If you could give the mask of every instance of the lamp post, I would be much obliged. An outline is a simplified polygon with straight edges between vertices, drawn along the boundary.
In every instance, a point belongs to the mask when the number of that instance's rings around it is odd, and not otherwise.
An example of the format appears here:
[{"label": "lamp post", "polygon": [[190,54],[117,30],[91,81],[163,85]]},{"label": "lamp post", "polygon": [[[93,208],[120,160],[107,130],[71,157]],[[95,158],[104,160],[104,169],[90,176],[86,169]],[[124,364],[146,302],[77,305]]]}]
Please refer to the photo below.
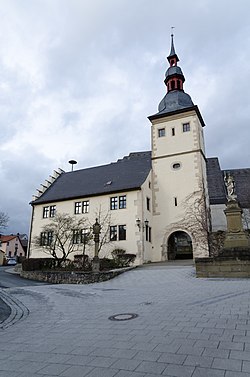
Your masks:
[{"label": "lamp post", "polygon": [[98,220],[96,217],[96,221],[94,225],[93,226],[94,241],[95,243],[94,257],[92,262],[93,272],[98,272],[99,270],[100,265],[100,261],[98,256],[99,244],[101,228],[101,226],[98,222]]}]

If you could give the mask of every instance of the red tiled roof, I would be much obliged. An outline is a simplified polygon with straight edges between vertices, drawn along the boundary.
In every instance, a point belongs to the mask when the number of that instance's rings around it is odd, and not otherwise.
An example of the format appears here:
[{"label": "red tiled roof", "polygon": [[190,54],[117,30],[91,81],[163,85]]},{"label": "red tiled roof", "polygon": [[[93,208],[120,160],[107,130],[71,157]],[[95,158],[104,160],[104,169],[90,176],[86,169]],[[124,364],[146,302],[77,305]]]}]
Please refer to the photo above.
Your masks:
[{"label": "red tiled roof", "polygon": [[2,235],[1,234],[0,239],[2,242],[7,242],[11,240],[16,238],[18,236],[14,235]]}]

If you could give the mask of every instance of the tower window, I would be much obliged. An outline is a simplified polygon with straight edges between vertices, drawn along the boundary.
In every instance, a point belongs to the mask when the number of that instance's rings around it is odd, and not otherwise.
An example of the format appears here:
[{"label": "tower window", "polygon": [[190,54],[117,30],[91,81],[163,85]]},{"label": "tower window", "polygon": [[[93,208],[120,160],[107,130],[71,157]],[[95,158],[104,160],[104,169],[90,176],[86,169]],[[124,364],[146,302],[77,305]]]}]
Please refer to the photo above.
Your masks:
[{"label": "tower window", "polygon": [[174,205],[177,206],[178,205],[177,198],[178,197],[174,197]]},{"label": "tower window", "polygon": [[175,136],[175,128],[172,128],[172,136]]},{"label": "tower window", "polygon": [[150,198],[147,197],[146,200],[146,207],[149,212],[150,210]]},{"label": "tower window", "polygon": [[158,129],[158,137],[164,137],[165,135],[165,128],[162,128]]},{"label": "tower window", "polygon": [[178,80],[177,83],[177,89],[180,90],[181,88],[180,84],[180,80]]},{"label": "tower window", "polygon": [[177,170],[181,168],[181,164],[179,163],[173,163],[172,165],[172,169]]},{"label": "tower window", "polygon": [[189,132],[190,130],[190,123],[185,123],[181,126],[183,126],[183,132]]}]

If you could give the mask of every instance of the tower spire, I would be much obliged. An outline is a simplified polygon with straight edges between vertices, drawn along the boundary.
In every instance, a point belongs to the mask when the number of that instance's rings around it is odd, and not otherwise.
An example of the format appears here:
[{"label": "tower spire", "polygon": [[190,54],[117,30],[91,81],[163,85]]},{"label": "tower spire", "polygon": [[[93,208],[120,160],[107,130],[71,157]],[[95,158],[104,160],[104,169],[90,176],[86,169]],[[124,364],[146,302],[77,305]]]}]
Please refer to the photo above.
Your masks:
[{"label": "tower spire", "polygon": [[[171,47],[169,56],[167,58],[169,62],[171,67],[174,66],[176,66],[178,61],[179,61],[179,59],[175,51],[174,42],[174,35],[172,31],[171,36]],[[172,28],[173,30],[173,27]]]},{"label": "tower spire", "polygon": [[169,63],[169,66],[166,72],[164,82],[167,88],[167,93],[160,103],[158,109],[160,113],[166,113],[186,108],[194,106],[191,97],[186,93],[184,91],[183,85],[185,81],[185,78],[181,69],[178,65],[179,58],[178,57],[175,50],[174,41],[173,26],[172,28],[170,53],[167,59]]}]

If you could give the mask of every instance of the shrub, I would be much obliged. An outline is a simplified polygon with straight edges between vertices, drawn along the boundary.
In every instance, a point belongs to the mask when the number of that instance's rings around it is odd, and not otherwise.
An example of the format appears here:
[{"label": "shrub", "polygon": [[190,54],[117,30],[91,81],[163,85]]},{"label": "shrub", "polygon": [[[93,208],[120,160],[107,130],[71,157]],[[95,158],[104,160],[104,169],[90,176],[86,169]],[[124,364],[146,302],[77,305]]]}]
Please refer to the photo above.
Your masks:
[{"label": "shrub", "polygon": [[49,270],[55,269],[58,270],[66,270],[70,271],[79,270],[90,271],[91,269],[91,265],[88,259],[88,256],[84,256],[84,261],[78,256],[74,261],[70,260],[66,260],[62,262],[57,260],[53,258],[35,258],[25,259],[22,263],[22,267],[23,271],[28,271]]},{"label": "shrub", "polygon": [[89,256],[87,255],[80,254],[78,255],[74,255],[74,261],[72,263],[73,269],[88,271],[91,271],[92,269],[92,268],[91,264],[89,260]]},{"label": "shrub", "polygon": [[114,260],[117,267],[118,268],[125,267],[129,267],[134,261],[136,257],[136,255],[131,253],[126,253],[126,250],[117,248],[112,251],[112,255]]},{"label": "shrub", "polygon": [[31,259],[26,259],[22,261],[22,267],[23,271],[31,271],[49,269],[55,269],[58,265],[58,261],[52,258],[29,258]]},{"label": "shrub", "polygon": [[103,270],[108,270],[115,269],[119,267],[117,264],[116,260],[115,259],[103,258],[101,259],[100,260],[100,268],[101,272]]}]

